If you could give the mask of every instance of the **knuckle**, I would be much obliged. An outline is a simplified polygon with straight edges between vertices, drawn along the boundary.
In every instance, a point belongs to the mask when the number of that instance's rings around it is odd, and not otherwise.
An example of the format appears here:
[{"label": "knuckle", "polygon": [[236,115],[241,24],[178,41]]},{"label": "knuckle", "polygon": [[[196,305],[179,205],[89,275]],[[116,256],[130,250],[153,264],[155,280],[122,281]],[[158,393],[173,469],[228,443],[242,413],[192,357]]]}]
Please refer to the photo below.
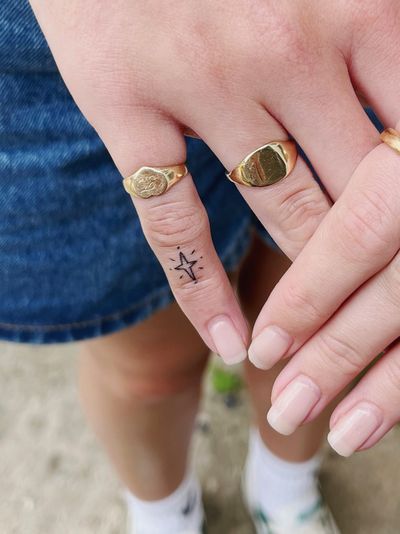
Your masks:
[{"label": "knuckle", "polygon": [[185,52],[182,57],[182,61],[185,74],[191,79],[193,75],[193,64],[196,64],[197,78],[201,84],[207,83],[208,88],[220,83],[225,85],[228,75],[228,63],[230,59],[230,54],[226,55],[224,61],[224,52],[223,47],[211,47],[210,43],[213,38],[210,34],[210,29],[197,21],[193,21],[191,28],[191,39],[185,42],[184,48]]},{"label": "knuckle", "polygon": [[280,49],[286,64],[295,65],[301,70],[308,69],[312,64],[312,60],[307,41],[303,32],[295,25],[289,24],[286,22],[279,29],[276,33],[276,41],[279,48]]},{"label": "knuckle", "polygon": [[304,187],[288,194],[280,201],[279,212],[281,219],[280,224],[286,236],[290,239],[296,242],[300,241],[302,245],[307,242],[318,226],[327,211],[327,202],[319,187]]},{"label": "knuckle", "polygon": [[215,277],[206,277],[195,280],[195,282],[190,279],[183,281],[175,291],[177,297],[182,304],[189,303],[196,308],[196,314],[199,316],[204,316],[209,309],[213,307],[213,302],[221,295],[220,292],[219,280]]},{"label": "knuckle", "polygon": [[293,316],[301,318],[302,325],[306,325],[319,323],[322,317],[321,311],[315,301],[314,295],[305,288],[296,287],[295,285],[289,283],[282,295],[283,303],[283,308],[290,310]]},{"label": "knuckle", "polygon": [[[269,3],[263,3],[265,11],[263,17],[259,16],[255,25],[253,35],[258,37],[253,39],[254,56],[259,59],[259,65],[268,65],[267,73],[272,82],[284,77],[292,83],[296,80],[299,87],[304,84],[304,77],[315,73],[317,48],[316,43],[319,39],[312,26],[306,20],[306,16],[300,17],[294,12],[288,14],[287,9],[283,9],[278,6],[272,10]],[[267,53],[267,62],[264,60]],[[260,38],[262,43],[260,47]]]},{"label": "knuckle", "polygon": [[339,242],[348,258],[355,261],[370,262],[372,254],[381,254],[386,257],[388,250],[393,249],[393,241],[391,229],[391,221],[390,210],[384,195],[377,190],[371,191],[364,190],[362,193],[360,192],[357,203],[346,207],[344,213],[339,213],[339,220],[338,227],[340,230],[337,234]]},{"label": "knuckle", "polygon": [[204,242],[204,237],[209,231],[208,219],[202,206],[188,204],[183,201],[174,201],[176,202],[162,203],[158,203],[148,208],[143,221],[143,227],[151,245],[161,249],[179,245],[183,246],[185,245],[192,244],[200,239]]},{"label": "knuckle", "polygon": [[300,20],[295,17],[289,17],[287,11],[279,8],[272,9],[263,2],[259,4],[261,9],[265,10],[263,17],[257,16],[258,24],[265,26],[264,29],[268,29],[268,34],[262,33],[259,35],[265,35],[270,44],[274,43],[273,49],[281,52],[283,57],[290,59],[303,59],[307,57],[304,44],[304,39],[305,35],[301,26]]},{"label": "knuckle", "polygon": [[386,377],[390,387],[397,393],[395,394],[400,396],[400,358],[396,357],[392,357],[388,356],[386,361],[385,366]]},{"label": "knuckle", "polygon": [[363,357],[350,341],[342,339],[334,334],[326,332],[321,332],[316,339],[317,349],[321,356],[321,360],[325,369],[328,364],[329,369],[336,371],[342,376],[344,376],[350,379],[357,375],[362,370],[365,365]]},{"label": "knuckle", "polygon": [[[195,62],[197,71],[202,75],[197,77],[202,81],[206,80],[211,87],[223,87],[226,91],[235,90],[239,79],[243,83],[261,72],[274,80],[281,76],[287,70],[281,66],[289,66],[291,77],[310,71],[314,64],[313,53],[314,47],[310,46],[310,31],[298,17],[293,15],[281,7],[271,8],[271,4],[260,0],[255,0],[249,9],[248,0],[241,0],[249,13],[247,17],[238,16],[229,7],[223,8],[228,10],[229,35],[235,35],[240,48],[232,47],[229,40],[219,39],[218,46],[213,46],[216,41],[216,35],[207,21],[199,20],[191,22],[191,39],[185,49],[185,61],[189,72],[193,73],[193,62]],[[231,74],[233,70],[236,74],[233,80]],[[244,72],[247,77],[244,81]]]}]

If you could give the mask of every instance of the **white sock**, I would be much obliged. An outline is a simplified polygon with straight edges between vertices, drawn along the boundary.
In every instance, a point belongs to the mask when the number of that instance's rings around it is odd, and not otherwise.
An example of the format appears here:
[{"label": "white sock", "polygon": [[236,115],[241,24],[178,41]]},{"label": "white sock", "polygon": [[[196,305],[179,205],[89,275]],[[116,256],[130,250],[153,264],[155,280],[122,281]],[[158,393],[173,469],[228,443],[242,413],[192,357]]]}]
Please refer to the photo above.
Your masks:
[{"label": "white sock", "polygon": [[319,455],[305,462],[296,463],[283,460],[272,453],[265,445],[257,429],[251,429],[249,441],[249,449],[245,471],[245,489],[249,507],[260,510],[273,519],[290,510],[296,514],[314,506],[320,499],[317,477],[321,462]]},{"label": "white sock", "polygon": [[132,494],[128,492],[126,496],[130,526],[129,534],[200,534],[204,518],[204,513],[201,495],[201,490],[200,485],[196,476],[193,472],[189,472],[179,487],[170,495],[160,500],[154,501],[143,501]]}]

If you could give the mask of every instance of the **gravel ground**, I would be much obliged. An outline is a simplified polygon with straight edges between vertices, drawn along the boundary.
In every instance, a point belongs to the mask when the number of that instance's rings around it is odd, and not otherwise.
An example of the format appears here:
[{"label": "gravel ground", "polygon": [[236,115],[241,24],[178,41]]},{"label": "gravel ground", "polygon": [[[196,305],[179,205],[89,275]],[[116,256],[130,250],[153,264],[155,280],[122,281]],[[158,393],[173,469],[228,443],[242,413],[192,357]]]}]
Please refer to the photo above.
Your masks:
[{"label": "gravel ground", "polygon": [[[87,428],[79,409],[74,381],[76,345],[37,347],[0,343],[0,366],[1,388],[0,419],[0,534],[125,534],[125,514],[120,487],[95,439]],[[344,534],[396,534],[400,532],[400,453],[400,431],[397,427],[374,450],[343,460],[327,450],[322,479],[323,490]],[[207,383],[205,400],[201,411],[194,446],[198,469],[202,479],[211,534],[252,534],[253,531],[242,505],[239,490],[240,471],[245,456],[248,410],[245,392],[241,393],[237,407],[228,407],[222,395],[215,394]]]}]

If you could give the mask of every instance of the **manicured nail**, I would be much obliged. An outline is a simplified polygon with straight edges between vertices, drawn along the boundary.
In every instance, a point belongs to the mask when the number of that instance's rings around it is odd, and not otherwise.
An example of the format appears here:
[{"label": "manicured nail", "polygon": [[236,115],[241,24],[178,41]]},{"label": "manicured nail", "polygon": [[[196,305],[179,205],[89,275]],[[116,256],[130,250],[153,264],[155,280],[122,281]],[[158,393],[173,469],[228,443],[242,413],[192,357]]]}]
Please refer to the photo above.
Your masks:
[{"label": "manicured nail", "polygon": [[382,415],[377,407],[366,403],[362,403],[340,418],[328,435],[327,439],[332,448],[339,454],[343,456],[348,457],[361,447],[378,428],[381,424],[382,420]]},{"label": "manicured nail", "polygon": [[268,326],[256,337],[253,340],[249,349],[249,359],[258,368],[266,370],[272,368],[286,353],[294,341],[287,333],[277,326]]},{"label": "manicured nail", "polygon": [[267,419],[272,428],[284,435],[291,435],[305,419],[321,397],[321,393],[319,388],[312,380],[305,376],[301,375],[289,383],[286,387],[279,395],[271,407],[267,415]]},{"label": "manicured nail", "polygon": [[211,320],[208,326],[209,332],[217,349],[218,353],[227,364],[234,364],[243,361],[247,356],[247,352],[246,347],[242,338],[229,317],[221,315]]}]

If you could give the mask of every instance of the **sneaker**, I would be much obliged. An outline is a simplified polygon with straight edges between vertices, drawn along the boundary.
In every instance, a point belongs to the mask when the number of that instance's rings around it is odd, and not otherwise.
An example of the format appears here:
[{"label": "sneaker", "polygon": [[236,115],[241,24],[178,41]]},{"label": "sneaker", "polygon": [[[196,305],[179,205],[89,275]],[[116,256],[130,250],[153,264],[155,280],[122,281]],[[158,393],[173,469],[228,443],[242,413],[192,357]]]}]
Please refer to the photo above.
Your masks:
[{"label": "sneaker", "polygon": [[305,510],[300,507],[301,511],[300,513],[298,503],[295,508],[286,508],[273,518],[269,517],[261,508],[256,505],[250,505],[248,501],[248,497],[242,484],[244,501],[255,528],[256,534],[341,534],[329,508],[321,496],[319,500],[311,507]]}]

